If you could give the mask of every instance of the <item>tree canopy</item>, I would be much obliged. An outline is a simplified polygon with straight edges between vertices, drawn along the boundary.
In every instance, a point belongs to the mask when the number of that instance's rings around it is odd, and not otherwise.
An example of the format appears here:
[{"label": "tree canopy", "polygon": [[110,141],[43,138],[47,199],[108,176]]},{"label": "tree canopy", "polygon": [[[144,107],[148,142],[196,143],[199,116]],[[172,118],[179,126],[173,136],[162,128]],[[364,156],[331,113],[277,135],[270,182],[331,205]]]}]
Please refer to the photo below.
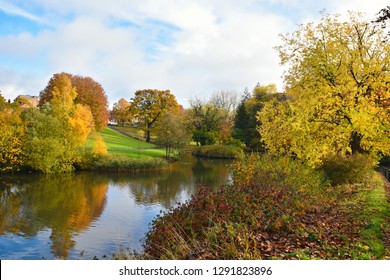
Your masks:
[{"label": "tree canopy", "polygon": [[146,89],[142,90],[135,91],[135,97],[132,98],[130,103],[131,105],[130,109],[134,115],[138,117],[138,120],[141,128],[145,130],[146,134],[146,141],[150,143],[151,137],[151,130],[156,122],[164,112],[174,112],[179,109],[179,105],[176,100],[175,96],[168,90]]},{"label": "tree canopy", "polygon": [[133,119],[133,115],[131,114],[130,107],[130,103],[123,98],[121,98],[118,102],[114,103],[112,111],[112,116],[119,124],[124,125],[131,122]]},{"label": "tree canopy", "polygon": [[24,120],[27,124],[26,137],[26,142],[23,149],[27,159],[27,164],[34,169],[44,173],[63,172],[73,171],[73,164],[78,160],[78,148],[83,146],[93,126],[93,118],[89,107],[79,104],[73,104],[77,94],[75,87],[72,84],[71,78],[66,74],[56,74],[50,80],[48,85],[45,90],[46,92],[51,86],[50,99],[51,100],[38,108],[30,108],[25,110],[22,115]]},{"label": "tree canopy", "polygon": [[55,84],[61,77],[66,76],[71,79],[71,84],[74,88],[76,93],[74,100],[74,104],[80,104],[86,106],[88,106],[93,116],[95,129],[101,131],[106,125],[108,121],[109,114],[108,109],[108,102],[107,97],[103,88],[100,84],[90,77],[85,77],[71,74],[62,72],[64,73],[58,73],[53,75],[45,89],[40,92],[39,106],[41,106],[47,102],[51,102],[53,98],[53,93],[55,89]]},{"label": "tree canopy", "polygon": [[257,117],[262,124],[259,129],[265,143],[272,154],[289,154],[305,160],[314,166],[322,163],[323,159],[331,156],[357,153],[390,154],[390,45],[384,41],[384,30],[365,20],[361,15],[351,13],[348,21],[343,21],[337,16],[325,15],[319,22],[302,25],[293,33],[282,36],[284,44],[278,47],[282,65],[290,67],[284,76],[287,98],[286,102],[268,102]]},{"label": "tree canopy", "polygon": [[259,122],[257,118],[257,114],[264,106],[264,104],[272,99],[283,99],[285,94],[278,93],[275,84],[263,85],[257,84],[252,91],[252,95],[246,87],[241,101],[237,108],[234,122],[233,133],[233,137],[243,142],[248,148],[256,150],[264,150],[261,140],[261,136],[258,130]]}]

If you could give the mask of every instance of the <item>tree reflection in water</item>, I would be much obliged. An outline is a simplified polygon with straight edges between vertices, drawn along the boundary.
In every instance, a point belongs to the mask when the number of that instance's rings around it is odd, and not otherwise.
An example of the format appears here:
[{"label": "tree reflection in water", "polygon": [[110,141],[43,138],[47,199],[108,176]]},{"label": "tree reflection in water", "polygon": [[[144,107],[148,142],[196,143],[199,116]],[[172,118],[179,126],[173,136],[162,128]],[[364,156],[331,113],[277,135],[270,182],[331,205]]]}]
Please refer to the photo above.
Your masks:
[{"label": "tree reflection in water", "polygon": [[[128,236],[137,237],[134,247],[139,248],[140,244],[139,240],[146,231],[151,220],[159,211],[175,206],[177,202],[183,202],[197,192],[197,186],[204,185],[216,188],[225,183],[229,178],[228,161],[220,161],[200,160],[189,157],[170,165],[169,171],[148,173],[120,173],[112,174],[90,173],[70,174],[50,177],[38,175],[1,176],[0,182],[0,258],[6,258],[7,254],[11,258],[40,258],[50,250],[52,255],[46,257],[61,259],[78,258],[77,251],[83,250],[83,246],[87,246],[89,251],[96,247],[95,253],[107,250],[117,250],[112,246],[121,246],[120,242]],[[117,235],[108,235],[119,230],[121,232],[120,241]],[[36,246],[31,249],[23,247]]]}]

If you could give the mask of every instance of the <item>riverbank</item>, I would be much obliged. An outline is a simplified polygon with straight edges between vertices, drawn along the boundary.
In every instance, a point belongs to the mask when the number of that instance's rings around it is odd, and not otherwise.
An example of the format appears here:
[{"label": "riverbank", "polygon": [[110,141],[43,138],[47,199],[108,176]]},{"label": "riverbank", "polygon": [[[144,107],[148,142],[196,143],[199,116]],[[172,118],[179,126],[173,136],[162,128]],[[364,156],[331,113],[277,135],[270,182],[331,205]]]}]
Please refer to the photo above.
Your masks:
[{"label": "riverbank", "polygon": [[[165,151],[150,143],[148,143],[133,138],[109,127],[107,127],[101,132],[97,132],[89,137],[87,147],[78,163],[76,168],[80,170],[93,171],[107,171],[111,172],[138,171],[149,171],[167,169],[169,163],[164,159],[165,155]],[[94,150],[94,146],[97,141],[102,141],[104,146],[98,154]]]},{"label": "riverbank", "polygon": [[192,153],[194,156],[208,158],[233,159],[239,159],[243,158],[244,154],[243,149],[238,147],[233,146],[215,145],[206,145],[208,146],[204,146],[194,147],[192,149]]},{"label": "riverbank", "polygon": [[182,204],[154,220],[146,238],[143,258],[152,259],[385,259],[389,257],[388,239],[390,214],[389,202],[386,197],[386,190],[388,183],[379,173],[372,171],[362,181],[351,184],[330,185],[319,171],[310,171],[301,165],[281,162],[268,164],[264,161],[254,165],[251,159],[242,164],[235,166],[235,184],[221,188],[214,193],[204,186],[189,202]]}]

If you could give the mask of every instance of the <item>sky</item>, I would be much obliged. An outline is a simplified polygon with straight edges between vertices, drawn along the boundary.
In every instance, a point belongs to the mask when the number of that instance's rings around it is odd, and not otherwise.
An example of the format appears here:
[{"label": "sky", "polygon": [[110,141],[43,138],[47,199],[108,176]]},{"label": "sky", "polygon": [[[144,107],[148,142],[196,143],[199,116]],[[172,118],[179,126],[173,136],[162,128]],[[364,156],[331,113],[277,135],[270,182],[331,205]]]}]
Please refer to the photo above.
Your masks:
[{"label": "sky", "polygon": [[365,13],[370,20],[383,8],[390,4],[388,0],[185,0],[61,0],[0,0],[0,92],[6,99],[12,100],[21,94],[38,95],[45,87],[53,74],[62,72],[91,77],[102,85],[108,97],[110,107],[121,98],[129,100],[137,89],[169,89],[179,102],[187,108],[190,99],[195,97],[206,99],[214,93],[222,90],[235,92],[241,95],[246,87],[251,91],[257,83],[264,85],[275,83],[279,91],[283,91],[283,73],[277,51],[273,48],[281,44],[279,34],[292,33],[299,24],[320,20],[322,9],[328,13],[346,15],[348,10]]}]

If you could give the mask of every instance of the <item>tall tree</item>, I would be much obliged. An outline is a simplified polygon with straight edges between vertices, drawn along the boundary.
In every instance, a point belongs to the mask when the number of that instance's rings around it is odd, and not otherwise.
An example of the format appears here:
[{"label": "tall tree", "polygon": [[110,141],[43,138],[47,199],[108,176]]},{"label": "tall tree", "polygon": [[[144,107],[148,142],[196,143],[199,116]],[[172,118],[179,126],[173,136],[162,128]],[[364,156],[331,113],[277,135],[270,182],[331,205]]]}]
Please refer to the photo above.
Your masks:
[{"label": "tall tree", "polygon": [[[364,20],[359,14],[350,14],[349,22],[341,21],[338,16],[325,15],[320,22],[303,25],[292,34],[281,37],[285,43],[278,47],[282,64],[290,67],[284,76],[288,102],[270,103],[259,113],[259,119],[262,123],[260,132],[268,148],[275,153],[286,153],[305,160],[314,166],[321,164],[324,159],[331,156],[357,153],[390,154],[390,45],[384,41],[385,31]],[[282,134],[280,126],[285,130]]]},{"label": "tall tree", "polygon": [[93,117],[95,129],[99,131],[103,130],[106,126],[108,122],[109,115],[108,106],[108,102],[106,94],[101,84],[96,81],[90,77],[85,77],[76,75],[71,77],[72,85],[76,88],[77,96],[75,100],[75,104],[81,104],[89,107]]},{"label": "tall tree", "polygon": [[273,99],[282,99],[285,95],[277,92],[276,85],[272,84],[267,85],[263,86],[264,85],[257,84],[252,91],[252,94],[250,94],[246,87],[246,89],[239,105],[237,108],[236,113],[234,125],[234,131],[233,135],[236,139],[240,139],[246,146],[252,149],[259,150],[263,150],[264,148],[261,141],[261,136],[258,130],[260,124],[257,118],[256,114],[263,108],[265,103]]},{"label": "tall tree", "polygon": [[207,145],[214,144],[218,139],[219,134],[221,130],[221,126],[223,122],[227,117],[226,113],[223,109],[219,108],[212,103],[208,102],[196,98],[191,100],[190,101],[191,108],[190,106],[188,117],[189,117],[193,127],[193,140],[198,144],[202,145]]},{"label": "tall tree", "polygon": [[133,114],[138,117],[139,122],[141,126],[146,132],[146,141],[150,143],[151,137],[151,131],[155,123],[160,117],[164,112],[175,112],[179,109],[179,105],[176,100],[175,96],[168,90],[146,89],[142,90],[135,91],[135,97],[132,98],[130,103],[131,107],[130,109]]},{"label": "tall tree", "polygon": [[39,106],[41,106],[47,102],[51,102],[53,98],[53,92],[55,85],[56,81],[62,76],[66,76],[71,79],[71,84],[74,88],[77,93],[76,97],[74,101],[75,104],[81,104],[89,107],[93,116],[94,121],[95,129],[100,131],[105,127],[108,121],[109,114],[108,109],[108,102],[107,97],[103,88],[98,82],[89,77],[85,77],[62,72],[64,73],[60,73],[54,74],[45,89],[40,92]]},{"label": "tall tree", "polygon": [[5,172],[13,172],[18,171],[25,162],[25,159],[23,151],[23,147],[25,143],[25,125],[22,121],[20,115],[20,109],[16,106],[12,106],[3,100],[0,94],[0,173]]},{"label": "tall tree", "polygon": [[51,100],[38,108],[32,108],[26,109],[23,113],[23,118],[27,123],[26,142],[24,150],[29,166],[44,173],[68,172],[73,170],[73,163],[77,160],[78,154],[78,148],[83,146],[93,126],[93,119],[89,107],[73,103],[77,95],[76,89],[72,85],[71,78],[66,74],[55,74],[49,82],[52,89],[50,93]]},{"label": "tall tree", "polygon": [[186,114],[184,110],[180,110],[178,113],[170,112],[165,112],[156,123],[156,137],[157,135],[156,143],[166,148],[166,159],[170,158],[171,150],[173,149],[182,148],[190,142],[191,135],[188,129]]}]

